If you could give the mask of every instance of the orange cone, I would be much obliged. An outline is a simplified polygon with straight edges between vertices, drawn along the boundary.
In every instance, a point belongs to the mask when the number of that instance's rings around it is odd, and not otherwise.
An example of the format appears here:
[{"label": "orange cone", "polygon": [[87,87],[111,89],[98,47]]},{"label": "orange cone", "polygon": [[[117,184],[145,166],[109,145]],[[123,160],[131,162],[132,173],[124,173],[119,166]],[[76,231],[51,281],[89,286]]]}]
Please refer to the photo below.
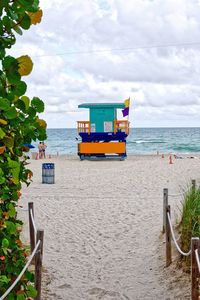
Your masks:
[{"label": "orange cone", "polygon": [[172,156],[170,154],[169,160],[169,164],[173,164],[172,160]]}]

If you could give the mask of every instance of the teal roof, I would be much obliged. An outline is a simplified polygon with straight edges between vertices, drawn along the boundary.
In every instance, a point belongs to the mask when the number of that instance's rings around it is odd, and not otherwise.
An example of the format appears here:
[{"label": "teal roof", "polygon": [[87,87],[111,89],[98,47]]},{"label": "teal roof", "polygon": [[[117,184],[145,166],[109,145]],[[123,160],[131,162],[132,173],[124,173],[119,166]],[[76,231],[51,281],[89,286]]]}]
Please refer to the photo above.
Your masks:
[{"label": "teal roof", "polygon": [[124,103],[85,103],[78,105],[78,108],[113,108],[117,109],[120,108],[124,108],[124,106],[125,108]]}]

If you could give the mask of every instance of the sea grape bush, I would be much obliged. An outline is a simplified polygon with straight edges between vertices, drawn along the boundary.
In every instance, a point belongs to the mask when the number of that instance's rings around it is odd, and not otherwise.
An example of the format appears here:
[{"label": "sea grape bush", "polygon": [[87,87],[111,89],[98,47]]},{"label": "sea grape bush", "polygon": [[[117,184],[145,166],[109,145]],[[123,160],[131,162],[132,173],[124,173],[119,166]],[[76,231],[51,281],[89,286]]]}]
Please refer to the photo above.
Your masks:
[{"label": "sea grape bush", "polygon": [[[32,24],[36,24],[40,22],[42,17],[42,11],[39,7],[39,0],[0,0],[0,104],[0,297],[5,292],[16,278],[26,264],[27,250],[20,238],[20,233],[23,223],[18,219],[16,210],[21,193],[22,182],[29,186],[33,173],[27,167],[26,154],[27,148],[23,145],[38,140],[42,140],[46,139],[46,122],[38,117],[38,113],[44,112],[44,103],[37,97],[30,98],[25,95],[27,86],[22,77],[30,74],[33,66],[32,60],[27,55],[16,58],[6,54],[6,50],[11,48],[16,42],[16,33],[22,36],[23,30],[28,30]],[[35,297],[37,293],[33,287],[34,275],[27,270],[24,275],[11,293],[7,296],[6,300],[18,300],[31,299]]]}]

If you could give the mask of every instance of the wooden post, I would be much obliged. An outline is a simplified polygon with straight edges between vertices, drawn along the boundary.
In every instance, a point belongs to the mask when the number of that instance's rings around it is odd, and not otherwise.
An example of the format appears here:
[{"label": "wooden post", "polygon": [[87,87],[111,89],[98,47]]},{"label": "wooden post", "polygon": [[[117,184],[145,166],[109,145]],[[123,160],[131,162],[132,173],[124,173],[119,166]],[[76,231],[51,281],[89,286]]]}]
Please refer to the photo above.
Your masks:
[{"label": "wooden post", "polygon": [[31,253],[32,253],[35,247],[35,234],[33,225],[31,215],[31,211],[32,209],[32,213],[34,217],[34,209],[33,202],[29,202],[28,205],[29,221],[29,225],[30,239]]},{"label": "wooden post", "polygon": [[192,180],[192,190],[195,191],[196,187],[196,180]]},{"label": "wooden post", "polygon": [[36,253],[35,258],[35,287],[37,291],[37,295],[35,299],[36,300],[41,300],[41,290],[42,272],[42,263],[43,251],[43,247],[44,231],[42,230],[37,230],[37,234],[36,243],[40,240],[40,244]]},{"label": "wooden post", "polygon": [[165,229],[166,219],[166,208],[168,205],[168,190],[169,189],[165,188],[163,190],[163,228],[162,232],[165,233],[166,227]]},{"label": "wooden post", "polygon": [[166,232],[166,267],[167,267],[171,264],[172,260],[171,253],[171,232],[168,218],[167,214],[169,213],[170,216],[170,205],[168,205],[165,210],[166,214],[166,228],[165,226]]},{"label": "wooden post", "polygon": [[197,263],[195,255],[195,250],[198,249],[199,249],[199,238],[195,237],[194,236],[191,240],[191,300],[198,300],[199,298],[199,272]]}]

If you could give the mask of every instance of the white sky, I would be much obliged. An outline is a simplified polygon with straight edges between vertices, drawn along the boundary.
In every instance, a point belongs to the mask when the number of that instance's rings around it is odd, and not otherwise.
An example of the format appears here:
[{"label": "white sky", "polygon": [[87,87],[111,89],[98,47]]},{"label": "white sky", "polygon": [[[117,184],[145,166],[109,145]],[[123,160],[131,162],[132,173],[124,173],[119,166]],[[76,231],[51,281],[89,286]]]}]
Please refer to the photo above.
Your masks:
[{"label": "white sky", "polygon": [[200,126],[200,0],[74,0],[40,0],[43,16],[42,22],[24,33],[22,37],[17,36],[17,42],[12,53],[17,57],[27,53],[32,57],[34,64],[34,69],[30,76],[23,78],[28,84],[27,96],[39,96],[45,103],[45,113],[41,115],[47,122],[49,128],[61,128],[76,127],[76,121],[89,118],[87,110],[77,108],[78,104],[89,102],[122,102],[130,96],[131,100],[130,120],[132,127],[151,127]]}]

